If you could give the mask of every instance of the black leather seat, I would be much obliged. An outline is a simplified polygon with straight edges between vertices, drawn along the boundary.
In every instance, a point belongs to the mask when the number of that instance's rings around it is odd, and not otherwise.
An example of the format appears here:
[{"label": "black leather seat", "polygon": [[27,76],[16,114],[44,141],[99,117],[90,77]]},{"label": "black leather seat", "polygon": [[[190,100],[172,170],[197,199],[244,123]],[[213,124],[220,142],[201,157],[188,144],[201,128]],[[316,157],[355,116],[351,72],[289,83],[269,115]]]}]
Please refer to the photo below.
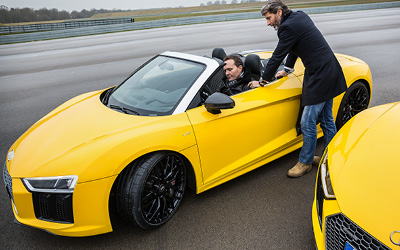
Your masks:
[{"label": "black leather seat", "polygon": [[250,54],[248,55],[247,55],[244,62],[244,66],[250,70],[252,74],[252,76],[255,80],[259,80],[261,77],[262,71],[262,67],[261,60],[259,56],[255,54]]},{"label": "black leather seat", "polygon": [[223,48],[214,48],[212,52],[212,58],[217,58],[221,60],[223,60],[226,55],[226,54]]}]

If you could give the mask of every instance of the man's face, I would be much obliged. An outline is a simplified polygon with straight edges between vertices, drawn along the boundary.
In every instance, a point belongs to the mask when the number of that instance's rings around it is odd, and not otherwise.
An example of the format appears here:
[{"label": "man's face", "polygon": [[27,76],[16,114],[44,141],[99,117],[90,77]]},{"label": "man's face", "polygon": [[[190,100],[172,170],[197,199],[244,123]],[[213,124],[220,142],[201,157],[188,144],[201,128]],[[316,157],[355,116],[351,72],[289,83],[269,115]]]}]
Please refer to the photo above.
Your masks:
[{"label": "man's face", "polygon": [[282,14],[282,10],[278,10],[276,14],[273,14],[268,12],[264,15],[266,20],[267,20],[267,25],[273,27],[277,31],[280,25]]},{"label": "man's face", "polygon": [[235,65],[234,60],[230,59],[225,61],[226,65],[224,66],[224,70],[228,81],[232,81],[237,79],[240,75],[243,67],[241,65],[238,67]]}]

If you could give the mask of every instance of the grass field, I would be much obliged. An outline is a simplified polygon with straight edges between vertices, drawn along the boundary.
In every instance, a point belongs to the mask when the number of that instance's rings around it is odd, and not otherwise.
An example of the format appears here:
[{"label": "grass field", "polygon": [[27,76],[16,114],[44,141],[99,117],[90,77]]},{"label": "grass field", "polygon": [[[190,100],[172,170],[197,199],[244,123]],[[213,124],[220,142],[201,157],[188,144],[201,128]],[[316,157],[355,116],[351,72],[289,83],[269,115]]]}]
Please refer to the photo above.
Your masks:
[{"label": "grass field", "polygon": [[[265,5],[267,1],[260,2],[217,5],[211,5],[192,7],[171,8],[139,10],[101,14],[96,14],[90,19],[105,18],[133,17],[136,23],[137,22],[166,19],[188,17],[224,14],[250,12],[259,11],[263,5]],[[283,0],[290,8],[294,9],[316,7],[344,5],[359,4],[373,3],[386,2],[394,2],[400,0],[329,0],[325,1],[321,0],[306,0],[302,1],[294,0]],[[17,25],[25,25],[43,23],[55,23],[64,22],[64,19],[59,21],[37,22],[31,22],[7,24],[0,24],[0,26]],[[80,22],[86,19],[79,19]],[[71,20],[65,20],[66,21],[73,21]]]},{"label": "grass field", "polygon": [[[267,1],[261,1],[263,2],[218,5],[212,5],[192,7],[174,8],[159,9],[139,10],[132,11],[101,14],[96,14],[91,18],[110,18],[125,17],[127,16],[135,18],[135,22],[165,19],[186,17],[195,16],[199,16],[234,13],[250,12],[259,11],[263,5],[265,5]],[[330,0],[326,1],[316,0],[308,0],[304,1],[292,0],[286,0],[284,1],[291,9],[318,7],[342,5],[361,4],[371,3],[388,2],[399,1],[397,0]]]}]

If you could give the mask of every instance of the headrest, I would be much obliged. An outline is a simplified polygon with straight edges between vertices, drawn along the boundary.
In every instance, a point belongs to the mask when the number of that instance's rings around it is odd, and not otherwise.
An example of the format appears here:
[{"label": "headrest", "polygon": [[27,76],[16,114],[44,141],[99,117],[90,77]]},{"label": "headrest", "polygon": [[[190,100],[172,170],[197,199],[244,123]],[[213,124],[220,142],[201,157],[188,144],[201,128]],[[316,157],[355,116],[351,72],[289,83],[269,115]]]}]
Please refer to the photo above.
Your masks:
[{"label": "headrest", "polygon": [[223,60],[223,59],[226,55],[226,54],[223,48],[214,48],[212,52],[212,57],[215,58],[219,58],[217,59]]},{"label": "headrest", "polygon": [[248,55],[247,55],[244,62],[244,66],[247,68],[251,70],[252,74],[255,74],[261,77],[262,67],[261,61],[259,56],[255,54],[250,54]]}]

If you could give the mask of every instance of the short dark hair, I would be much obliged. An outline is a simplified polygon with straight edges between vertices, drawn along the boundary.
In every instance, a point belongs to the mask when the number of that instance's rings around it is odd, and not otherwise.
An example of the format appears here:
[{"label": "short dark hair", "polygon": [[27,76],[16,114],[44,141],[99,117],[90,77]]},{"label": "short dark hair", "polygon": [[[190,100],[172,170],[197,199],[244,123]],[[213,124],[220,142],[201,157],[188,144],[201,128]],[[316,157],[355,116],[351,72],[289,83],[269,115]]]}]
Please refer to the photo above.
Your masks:
[{"label": "short dark hair", "polygon": [[279,9],[283,10],[282,11],[283,17],[291,11],[289,7],[286,5],[280,0],[269,0],[267,4],[261,8],[261,12],[262,16],[265,16],[266,13],[276,14]]},{"label": "short dark hair", "polygon": [[225,56],[223,59],[224,62],[231,59],[232,60],[233,60],[236,67],[243,66],[243,62],[240,58],[239,56],[233,55],[228,55],[230,56]]}]

